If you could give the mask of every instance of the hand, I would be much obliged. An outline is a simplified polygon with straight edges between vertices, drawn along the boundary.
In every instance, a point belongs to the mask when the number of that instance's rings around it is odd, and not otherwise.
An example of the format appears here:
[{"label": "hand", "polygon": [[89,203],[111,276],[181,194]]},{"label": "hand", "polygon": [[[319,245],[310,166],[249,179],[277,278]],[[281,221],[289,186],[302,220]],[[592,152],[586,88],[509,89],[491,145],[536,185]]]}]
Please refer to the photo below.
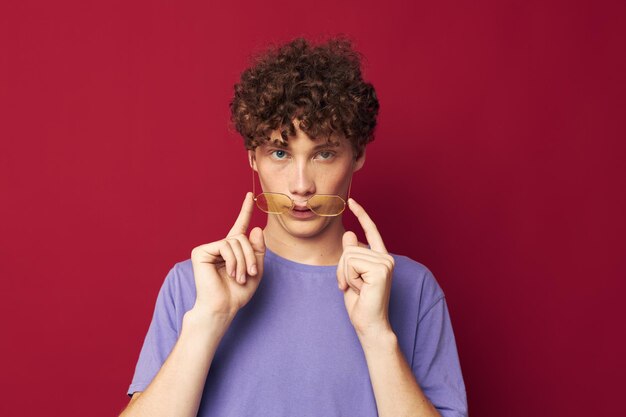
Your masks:
[{"label": "hand", "polygon": [[359,337],[374,335],[391,330],[388,315],[388,308],[391,289],[392,276],[395,262],[392,256],[388,254],[382,239],[374,223],[362,207],[351,198],[348,201],[350,210],[355,214],[365,232],[367,241],[371,249],[360,247],[355,233],[349,231],[345,232],[342,239],[343,247],[343,253],[339,261],[337,271],[338,286],[344,293],[344,302],[350,319]]},{"label": "hand", "polygon": [[252,214],[254,205],[252,193],[248,192],[243,203],[239,216],[225,239],[195,247],[192,251],[191,257],[196,288],[196,303],[193,308],[213,315],[219,315],[232,318],[249,301],[259,285],[263,274],[265,247],[263,232],[262,228],[256,227],[251,231],[248,239],[246,235]]}]

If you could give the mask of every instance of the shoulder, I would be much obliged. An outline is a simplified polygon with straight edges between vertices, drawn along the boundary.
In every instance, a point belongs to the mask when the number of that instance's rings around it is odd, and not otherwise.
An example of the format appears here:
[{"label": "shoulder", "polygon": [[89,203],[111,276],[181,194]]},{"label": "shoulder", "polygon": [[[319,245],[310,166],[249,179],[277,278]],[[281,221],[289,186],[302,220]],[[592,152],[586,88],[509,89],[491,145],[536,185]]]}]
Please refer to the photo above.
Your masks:
[{"label": "shoulder", "polygon": [[418,297],[421,308],[428,308],[436,303],[444,297],[444,292],[438,281],[431,270],[425,265],[407,256],[393,253],[389,253],[395,260],[395,264],[392,281],[395,287],[404,291],[409,291]]},{"label": "shoulder", "polygon": [[193,270],[191,259],[190,258],[185,260],[179,261],[174,263],[167,274],[163,283],[162,290],[166,291],[173,296],[187,298],[191,296],[195,297],[195,286]]},{"label": "shoulder", "polygon": [[395,262],[395,270],[401,270],[405,272],[422,275],[430,273],[430,270],[423,264],[407,256],[394,253],[388,253],[394,258]]},{"label": "shoulder", "polygon": [[174,263],[172,269],[175,270],[180,279],[188,278],[189,277],[193,278],[193,270],[191,258],[187,258],[189,259],[184,260]]}]

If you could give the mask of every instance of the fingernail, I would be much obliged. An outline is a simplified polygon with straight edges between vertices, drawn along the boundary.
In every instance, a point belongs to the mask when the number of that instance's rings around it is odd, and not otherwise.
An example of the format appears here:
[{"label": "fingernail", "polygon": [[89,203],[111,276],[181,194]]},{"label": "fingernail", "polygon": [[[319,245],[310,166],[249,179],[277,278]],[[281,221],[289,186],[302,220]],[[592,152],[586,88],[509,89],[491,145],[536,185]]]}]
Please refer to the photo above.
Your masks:
[{"label": "fingernail", "polygon": [[251,274],[254,275],[258,272],[257,271],[256,265],[252,265],[251,268]]},{"label": "fingernail", "polygon": [[230,272],[230,276],[233,278],[235,278],[235,274],[236,274],[235,270],[233,270]]},{"label": "fingernail", "polygon": [[239,279],[239,281],[241,284],[245,284],[245,274],[242,274]]}]

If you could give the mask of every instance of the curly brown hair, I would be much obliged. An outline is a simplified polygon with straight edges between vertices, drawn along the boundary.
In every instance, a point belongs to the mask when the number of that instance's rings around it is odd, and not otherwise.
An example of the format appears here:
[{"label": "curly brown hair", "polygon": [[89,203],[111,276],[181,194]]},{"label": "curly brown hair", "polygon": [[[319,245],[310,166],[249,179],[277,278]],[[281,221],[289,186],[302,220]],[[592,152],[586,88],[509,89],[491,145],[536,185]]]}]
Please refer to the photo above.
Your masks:
[{"label": "curly brown hair", "polygon": [[235,94],[230,104],[231,120],[244,139],[246,149],[253,150],[258,146],[268,141],[271,132],[280,128],[282,144],[286,144],[288,137],[297,135],[293,120],[298,119],[300,129],[314,140],[324,136],[329,143],[333,134],[347,138],[352,145],[356,158],[360,157],[365,146],[374,139],[374,132],[379,105],[373,85],[363,80],[361,70],[361,54],[354,50],[349,39],[342,36],[328,39],[325,43],[313,45],[303,38],[297,38],[283,45],[272,46],[263,53],[253,58],[253,65],[242,72],[240,82],[234,85]]}]

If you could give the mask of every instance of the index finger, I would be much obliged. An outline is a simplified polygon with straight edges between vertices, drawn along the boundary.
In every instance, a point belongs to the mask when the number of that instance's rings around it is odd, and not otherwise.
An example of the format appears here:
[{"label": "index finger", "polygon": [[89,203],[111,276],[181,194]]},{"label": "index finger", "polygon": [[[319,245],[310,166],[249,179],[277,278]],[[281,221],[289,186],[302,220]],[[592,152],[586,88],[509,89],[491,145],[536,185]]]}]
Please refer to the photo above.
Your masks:
[{"label": "index finger", "polygon": [[246,234],[251,218],[253,211],[254,204],[253,206],[252,194],[251,192],[247,192],[240,212],[233,226],[228,233],[227,237],[234,235],[241,234]]},{"label": "index finger", "polygon": [[357,203],[353,198],[348,198],[348,204],[350,209],[354,213],[365,232],[366,238],[371,249],[377,252],[386,254],[388,253],[386,249],[381,236],[376,226],[362,206]]}]

